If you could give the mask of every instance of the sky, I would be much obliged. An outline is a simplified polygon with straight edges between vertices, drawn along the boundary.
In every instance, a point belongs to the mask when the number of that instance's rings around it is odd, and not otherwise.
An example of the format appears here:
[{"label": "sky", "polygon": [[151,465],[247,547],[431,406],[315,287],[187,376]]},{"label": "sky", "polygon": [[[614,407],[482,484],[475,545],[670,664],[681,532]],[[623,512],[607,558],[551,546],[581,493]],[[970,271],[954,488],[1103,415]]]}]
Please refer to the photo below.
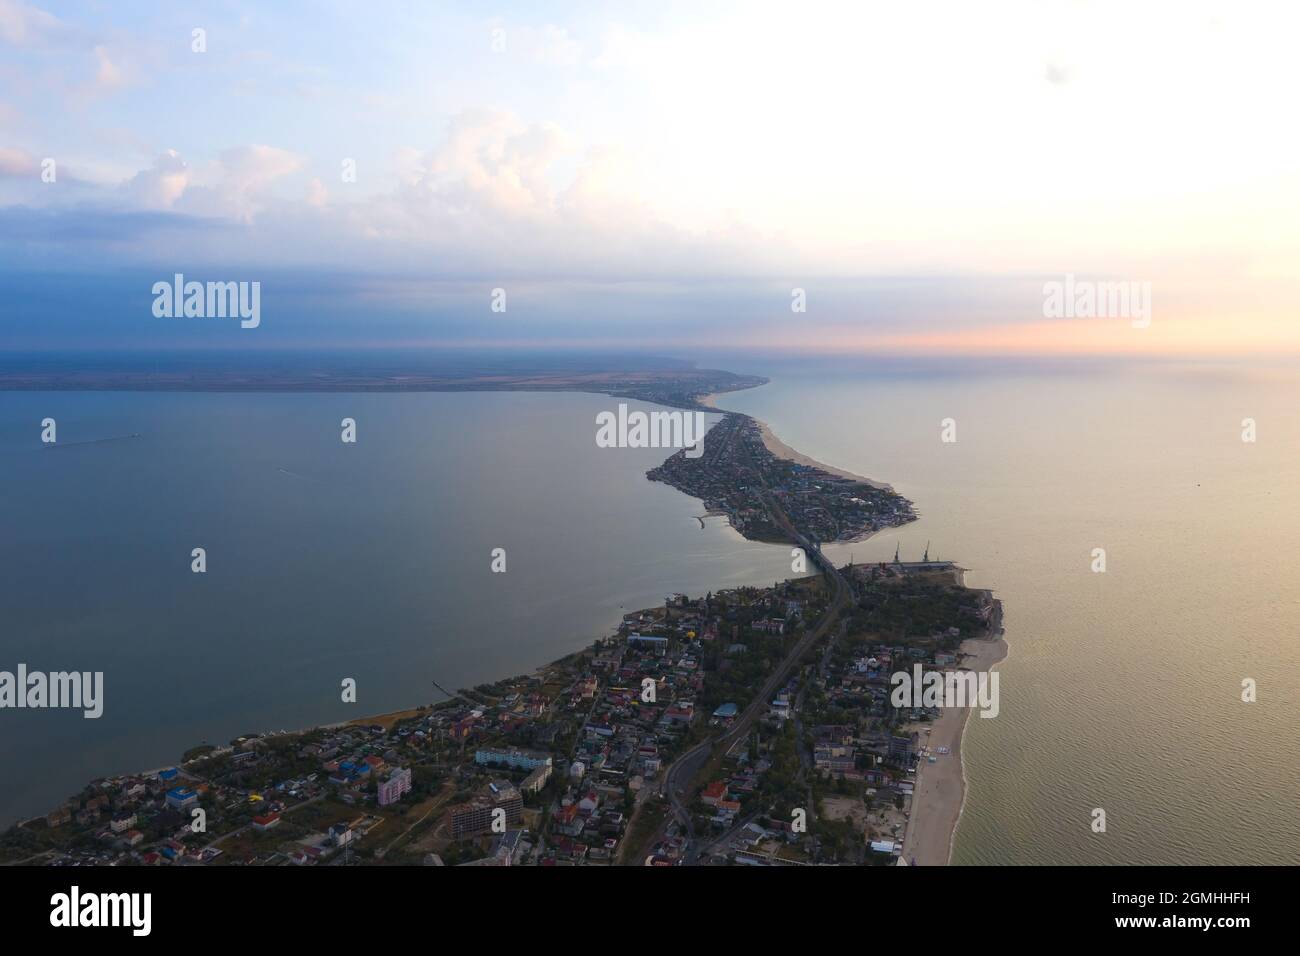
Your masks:
[{"label": "sky", "polygon": [[[1295,120],[1297,10],[1288,3],[637,3],[40,3],[0,0],[0,350],[372,348],[643,350],[683,356],[720,348],[778,353],[1271,354],[1300,352],[1300,137]],[[192,281],[259,281],[262,319],[255,329],[219,319],[156,317],[151,287],[179,272]],[[1068,279],[1072,287],[1121,282],[1146,291],[1150,314],[1047,314],[1047,287]],[[505,311],[492,311],[493,289],[505,289]]]}]

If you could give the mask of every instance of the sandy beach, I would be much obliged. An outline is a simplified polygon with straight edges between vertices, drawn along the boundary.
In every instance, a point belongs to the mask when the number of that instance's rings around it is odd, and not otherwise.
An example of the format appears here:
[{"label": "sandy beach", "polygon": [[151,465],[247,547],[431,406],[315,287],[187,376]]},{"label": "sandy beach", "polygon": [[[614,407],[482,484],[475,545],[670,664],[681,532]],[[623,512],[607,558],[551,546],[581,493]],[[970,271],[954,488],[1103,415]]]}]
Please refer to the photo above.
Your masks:
[{"label": "sandy beach", "polygon": [[[945,708],[937,720],[928,725],[929,735],[922,732],[921,743],[938,760],[932,764],[923,757],[918,765],[913,798],[904,840],[903,856],[910,863],[915,860],[916,865],[946,865],[950,861],[954,836],[964,804],[967,787],[961,753],[961,740],[973,709]],[[989,670],[1005,658],[1007,653],[1007,642],[999,636],[995,639],[972,639],[963,642],[959,650],[966,655],[961,665],[977,672]],[[940,747],[949,748],[949,754],[937,754]]]},{"label": "sandy beach", "polygon": [[[766,423],[749,415],[758,426],[764,445],[775,457],[816,468],[839,477],[862,482],[883,490],[893,490],[892,486],[815,460],[793,449],[780,440]],[[715,409],[718,396],[727,393],[713,393],[698,399],[699,403]]]}]

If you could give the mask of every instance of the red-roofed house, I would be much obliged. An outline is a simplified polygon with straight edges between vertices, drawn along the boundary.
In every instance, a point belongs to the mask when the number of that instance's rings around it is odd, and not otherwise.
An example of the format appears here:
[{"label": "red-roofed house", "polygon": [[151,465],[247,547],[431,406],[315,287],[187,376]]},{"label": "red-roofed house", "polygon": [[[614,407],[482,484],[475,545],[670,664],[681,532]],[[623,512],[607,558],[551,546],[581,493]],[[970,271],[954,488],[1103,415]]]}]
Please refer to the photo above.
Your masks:
[{"label": "red-roofed house", "polygon": [[725,799],[727,792],[726,784],[720,781],[714,781],[707,785],[704,789],[702,796],[703,802],[709,805],[716,806]]}]

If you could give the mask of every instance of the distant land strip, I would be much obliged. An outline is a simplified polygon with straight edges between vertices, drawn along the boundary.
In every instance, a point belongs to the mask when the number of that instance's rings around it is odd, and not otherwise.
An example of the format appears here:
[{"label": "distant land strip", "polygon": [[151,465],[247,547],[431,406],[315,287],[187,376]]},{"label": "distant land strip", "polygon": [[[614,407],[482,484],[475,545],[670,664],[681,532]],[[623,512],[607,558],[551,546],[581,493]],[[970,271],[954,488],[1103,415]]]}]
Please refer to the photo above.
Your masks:
[{"label": "distant land strip", "polygon": [[404,368],[379,368],[356,366],[224,368],[212,367],[150,369],[147,362],[77,368],[56,363],[0,363],[0,391],[388,392],[455,391],[582,391],[693,409],[704,409],[697,401],[705,395],[751,388],[768,383],[766,378],[712,369],[700,369],[677,363],[660,368],[554,368],[522,366],[503,370]]}]

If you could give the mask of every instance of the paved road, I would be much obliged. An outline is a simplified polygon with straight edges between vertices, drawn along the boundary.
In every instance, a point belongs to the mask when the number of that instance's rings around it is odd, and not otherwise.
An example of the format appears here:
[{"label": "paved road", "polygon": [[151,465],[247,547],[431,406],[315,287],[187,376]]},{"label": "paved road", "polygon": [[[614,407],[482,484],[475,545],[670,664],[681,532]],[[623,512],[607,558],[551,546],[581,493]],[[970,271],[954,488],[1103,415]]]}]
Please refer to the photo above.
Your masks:
[{"label": "paved road", "polygon": [[[666,771],[663,791],[670,801],[672,811],[650,845],[663,839],[669,822],[675,817],[685,826],[688,834],[694,844],[693,822],[688,811],[693,779],[719,747],[724,752],[749,733],[754,722],[766,711],[769,702],[810,647],[825,636],[851,602],[852,592],[836,568],[816,550],[804,536],[795,530],[784,513],[774,501],[768,499],[767,503],[774,518],[828,576],[834,587],[833,598],[817,627],[807,632],[781,662],[728,731],[720,737],[704,741],[677,758]],[[689,865],[698,859],[700,849],[694,845],[683,861]]]},{"label": "paved road", "polygon": [[[684,825],[693,845],[685,859],[686,864],[693,863],[698,856],[692,821],[687,808],[691,795],[692,781],[719,747],[725,752],[748,734],[753,724],[766,710],[777,689],[784,685],[792,671],[810,647],[826,635],[852,601],[852,589],[834,566],[807,537],[796,529],[768,490],[759,493],[774,522],[784,530],[790,540],[800,546],[833,585],[834,595],[817,627],[805,633],[777,667],[727,732],[719,737],[704,741],[679,756],[666,770],[662,792],[669,799],[672,811],[650,842],[651,847],[664,838],[668,824],[675,818]],[[731,427],[723,433],[724,446],[730,447],[735,440],[738,429]]]}]

